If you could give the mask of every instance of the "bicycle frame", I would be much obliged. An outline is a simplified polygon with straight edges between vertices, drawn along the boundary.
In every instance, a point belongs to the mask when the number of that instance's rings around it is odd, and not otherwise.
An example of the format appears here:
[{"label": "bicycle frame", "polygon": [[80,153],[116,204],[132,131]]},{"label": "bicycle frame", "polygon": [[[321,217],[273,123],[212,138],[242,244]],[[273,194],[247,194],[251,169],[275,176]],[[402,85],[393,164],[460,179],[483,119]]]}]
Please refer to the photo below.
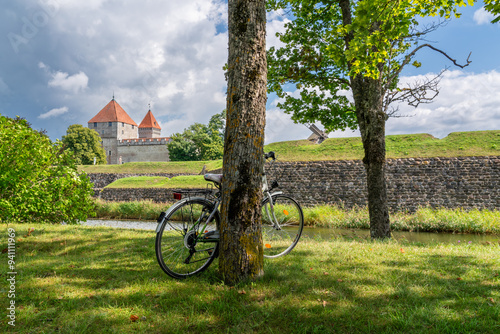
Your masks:
[{"label": "bicycle frame", "polygon": [[[199,199],[211,202],[213,208],[205,223],[201,229],[199,228],[201,222],[205,216],[204,215],[200,216],[199,221],[188,231],[188,233],[195,230],[204,231],[215,215],[222,200],[220,196],[212,196],[216,199],[213,202],[203,197],[188,197],[180,200],[170,207],[166,212],[162,212],[158,220],[158,224],[155,232],[158,233],[166,217],[174,210],[178,207],[184,204],[184,203],[193,199]],[[265,210],[268,219],[273,222],[273,227],[278,230],[282,229],[275,214],[274,209],[274,205],[272,197],[284,193],[281,191],[271,192],[268,183],[266,174],[264,173],[262,177],[262,189],[264,197],[263,202],[267,199],[269,204],[270,210],[266,205]],[[197,242],[219,242],[220,238],[218,234],[213,234],[208,237],[204,237],[197,233]]]}]

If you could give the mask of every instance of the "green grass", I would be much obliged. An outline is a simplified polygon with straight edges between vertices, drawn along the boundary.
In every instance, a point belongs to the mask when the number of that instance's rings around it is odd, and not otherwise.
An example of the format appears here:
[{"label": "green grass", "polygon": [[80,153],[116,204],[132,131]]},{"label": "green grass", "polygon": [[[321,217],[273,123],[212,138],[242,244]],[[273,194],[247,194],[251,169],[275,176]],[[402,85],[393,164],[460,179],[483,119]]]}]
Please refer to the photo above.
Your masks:
[{"label": "green grass", "polygon": [[[478,234],[500,234],[500,211],[480,210],[444,209],[421,208],[414,213],[407,213],[401,212],[391,213],[391,229],[395,231],[428,232],[469,233]],[[304,225],[314,227],[353,229],[369,229],[369,216],[367,208],[358,208],[346,209],[333,205],[320,205],[312,207],[304,207]],[[155,203],[151,201],[111,202],[96,200],[96,208],[97,218],[104,219],[123,219],[156,220],[160,212],[167,210],[171,203]]]},{"label": "green grass", "polygon": [[[490,131],[462,132],[452,133],[442,139],[438,139],[428,134],[394,135],[386,136],[387,158],[446,157],[473,156],[491,156],[500,155],[500,130]],[[276,151],[279,161],[308,161],[331,160],[358,160],[363,158],[364,154],[362,143],[360,137],[350,138],[331,138],[318,145],[312,143],[306,140],[289,141],[273,143],[265,146],[265,152]],[[199,174],[205,165],[208,171],[222,168],[222,160],[215,161],[195,162],[140,162],[117,165],[80,166],[79,169],[89,173],[174,173]]]},{"label": "green grass", "polygon": [[202,175],[188,175],[186,176],[177,176],[172,178],[162,177],[150,177],[144,176],[123,178],[115,181],[105,188],[171,188],[169,189],[176,188],[206,188],[207,183]]},{"label": "green grass", "polygon": [[79,166],[79,170],[89,173],[172,173],[195,174],[199,174],[205,165],[207,170],[212,170],[222,168],[222,160],[217,160],[215,161],[199,161],[177,162],[139,162],[127,163],[120,165],[91,165]]},{"label": "green grass", "polygon": [[[446,157],[473,156],[483,156],[500,155],[500,131],[491,131],[463,132],[452,133],[442,139],[438,139],[428,134],[396,135],[386,136],[387,158]],[[358,160],[363,158],[364,154],[362,143],[359,137],[351,138],[331,138],[318,145],[312,143],[306,140],[281,142],[266,145],[265,151],[275,151],[280,161],[307,161],[330,160]]]},{"label": "green grass", "polygon": [[[7,226],[16,230],[16,327],[9,326],[5,314],[9,298],[0,298],[0,307],[4,313],[0,321],[5,332],[28,333],[499,333],[500,326],[500,244],[414,244],[402,241],[374,242],[362,239],[355,241],[337,237],[330,240],[314,240],[303,238],[291,254],[281,258],[265,261],[265,275],[261,280],[228,287],[221,283],[216,262],[204,274],[179,282],[165,275],[157,266],[154,250],[154,231],[126,230],[98,227],[47,225],[31,225],[34,229],[28,236],[27,225],[6,225],[1,226],[2,248],[6,247]],[[139,319],[133,323],[130,316],[135,316]]]}]

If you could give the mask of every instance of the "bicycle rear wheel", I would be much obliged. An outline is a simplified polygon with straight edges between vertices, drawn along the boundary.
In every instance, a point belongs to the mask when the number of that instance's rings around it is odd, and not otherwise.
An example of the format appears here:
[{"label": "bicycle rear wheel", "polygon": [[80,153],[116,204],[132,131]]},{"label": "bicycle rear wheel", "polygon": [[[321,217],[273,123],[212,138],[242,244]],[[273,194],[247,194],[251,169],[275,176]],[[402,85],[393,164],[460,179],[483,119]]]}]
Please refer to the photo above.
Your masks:
[{"label": "bicycle rear wheel", "polygon": [[300,239],[303,228],[304,219],[302,210],[299,204],[292,198],[286,195],[279,194],[271,196],[274,204],[274,210],[271,210],[271,206],[268,199],[265,199],[262,204],[262,230],[264,250],[264,257],[273,258],[288,254],[296,245]]},{"label": "bicycle rear wheel", "polygon": [[214,233],[218,228],[220,220],[218,210],[211,221],[205,226],[208,218],[213,209],[213,204],[209,201],[203,198],[193,198],[178,202],[170,209],[162,224],[157,229],[155,248],[157,260],[163,271],[172,277],[180,279],[199,273],[206,269],[218,255],[218,250],[219,244],[218,239],[210,239],[210,235]]}]

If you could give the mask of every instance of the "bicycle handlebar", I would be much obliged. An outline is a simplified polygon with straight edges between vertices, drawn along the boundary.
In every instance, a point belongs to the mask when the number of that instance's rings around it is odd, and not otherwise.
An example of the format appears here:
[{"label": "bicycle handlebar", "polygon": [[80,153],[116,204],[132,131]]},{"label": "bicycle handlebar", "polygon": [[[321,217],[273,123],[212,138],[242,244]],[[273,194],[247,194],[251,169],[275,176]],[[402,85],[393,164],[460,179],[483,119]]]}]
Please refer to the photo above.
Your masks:
[{"label": "bicycle handlebar", "polygon": [[265,159],[273,158],[272,159],[273,161],[276,160],[275,152],[274,151],[270,151],[270,152],[264,154]]}]

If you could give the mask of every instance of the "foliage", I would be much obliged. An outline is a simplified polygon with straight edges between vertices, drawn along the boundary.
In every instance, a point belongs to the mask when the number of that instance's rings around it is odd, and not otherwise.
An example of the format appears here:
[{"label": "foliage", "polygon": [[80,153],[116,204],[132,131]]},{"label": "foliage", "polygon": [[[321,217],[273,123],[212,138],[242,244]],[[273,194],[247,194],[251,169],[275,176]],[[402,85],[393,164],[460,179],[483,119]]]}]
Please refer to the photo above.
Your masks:
[{"label": "foliage", "polygon": [[85,220],[93,208],[92,193],[92,186],[85,173],[77,174],[76,166],[71,154],[63,150],[61,142],[52,143],[48,137],[42,133],[32,129],[26,120],[19,118],[11,119],[0,115],[0,221],[5,222],[31,222],[74,223],[80,220]]},{"label": "foliage", "polygon": [[213,115],[207,125],[196,123],[190,126],[182,133],[176,133],[171,136],[171,140],[168,144],[169,154],[171,161],[190,161],[213,160],[221,159],[223,155],[225,117],[225,110],[220,113]]},{"label": "foliage", "polygon": [[[363,238],[348,238],[338,235],[328,240],[303,238],[290,255],[265,261],[266,275],[256,282],[245,282],[233,287],[223,285],[215,263],[199,276],[180,281],[167,277],[156,263],[152,231],[80,226],[30,225],[31,234],[26,233],[26,225],[12,224],[8,226],[16,231],[16,270],[22,274],[16,282],[16,306],[23,309],[16,313],[16,327],[9,330],[5,316],[2,324],[6,332],[31,333],[300,333],[497,333],[500,320],[500,273],[498,264],[499,242],[423,243],[412,243],[402,240],[386,242],[370,242]],[[8,298],[1,298],[0,305],[3,309],[10,307]]]},{"label": "foliage", "polygon": [[96,158],[96,164],[106,164],[106,154],[101,144],[101,138],[95,130],[84,127],[79,124],[69,125],[66,135],[62,137],[62,143],[64,144],[64,148],[73,152],[76,164],[81,165],[90,165],[94,164],[94,158]]},{"label": "foliage", "polygon": [[484,0],[485,5],[485,9],[490,12],[498,16],[492,20],[492,23],[495,23],[500,22],[500,2],[497,0]]},{"label": "foliage", "polygon": [[[269,72],[268,77],[268,90],[285,99],[277,105],[286,112],[291,114],[294,121],[302,123],[311,123],[319,120],[328,131],[357,127],[360,120],[356,117],[355,106],[347,97],[354,77],[360,76],[377,80],[382,84],[382,97],[386,92],[397,91],[398,76],[404,66],[410,63],[415,54],[409,51],[411,47],[418,44],[423,33],[418,31],[418,17],[429,16],[438,16],[449,18],[452,14],[459,17],[456,7],[467,4],[462,0],[447,0],[439,1],[417,0],[396,1],[378,0],[352,1],[290,0],[269,0],[268,9],[278,10],[283,9],[290,10],[295,20],[285,24],[286,32],[276,34],[285,45],[280,48],[270,48],[268,55]],[[340,6],[343,1],[352,11],[351,23],[346,24],[347,20],[345,10]],[[289,92],[294,84],[297,93]],[[467,0],[468,5],[473,5],[473,0]]]}]

